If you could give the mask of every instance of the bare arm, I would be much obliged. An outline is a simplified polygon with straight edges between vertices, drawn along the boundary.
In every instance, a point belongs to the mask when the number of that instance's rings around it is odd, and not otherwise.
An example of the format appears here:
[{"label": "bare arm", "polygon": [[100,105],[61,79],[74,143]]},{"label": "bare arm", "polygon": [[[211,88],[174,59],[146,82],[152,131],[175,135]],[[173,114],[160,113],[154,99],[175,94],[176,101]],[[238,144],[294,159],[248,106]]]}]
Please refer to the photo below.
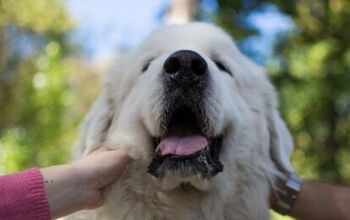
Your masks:
[{"label": "bare arm", "polygon": [[305,180],[304,183],[292,208],[290,215],[298,219],[305,220],[346,220],[350,219],[350,187],[338,186],[313,180]]}]

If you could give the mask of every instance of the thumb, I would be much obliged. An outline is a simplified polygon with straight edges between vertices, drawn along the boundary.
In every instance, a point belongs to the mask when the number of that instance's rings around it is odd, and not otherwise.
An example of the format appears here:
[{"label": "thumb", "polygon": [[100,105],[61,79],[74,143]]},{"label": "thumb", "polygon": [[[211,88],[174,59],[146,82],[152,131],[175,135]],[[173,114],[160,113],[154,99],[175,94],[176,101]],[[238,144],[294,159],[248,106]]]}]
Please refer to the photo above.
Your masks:
[{"label": "thumb", "polygon": [[113,150],[111,151],[107,151],[101,152],[101,163],[103,163],[106,165],[99,167],[100,174],[99,179],[100,177],[101,186],[103,187],[118,179],[121,175],[127,166],[131,159],[128,155],[124,150]]},{"label": "thumb", "polygon": [[115,181],[120,177],[127,165],[131,160],[131,159],[128,155],[125,150],[120,149],[114,150],[107,150],[105,149],[100,151],[96,151],[87,156],[80,161],[79,160],[79,165],[83,167],[89,174],[93,184],[98,188],[102,188],[107,185]]}]

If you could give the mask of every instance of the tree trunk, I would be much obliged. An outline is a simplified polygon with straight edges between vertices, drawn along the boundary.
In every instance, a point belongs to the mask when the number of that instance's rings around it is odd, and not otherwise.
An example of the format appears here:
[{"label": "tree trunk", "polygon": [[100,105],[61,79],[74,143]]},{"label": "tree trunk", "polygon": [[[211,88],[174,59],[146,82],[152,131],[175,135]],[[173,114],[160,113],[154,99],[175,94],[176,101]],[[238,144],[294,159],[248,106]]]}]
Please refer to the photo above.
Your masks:
[{"label": "tree trunk", "polygon": [[166,23],[169,24],[184,24],[189,23],[195,20],[197,10],[197,0],[172,0],[166,15]]}]

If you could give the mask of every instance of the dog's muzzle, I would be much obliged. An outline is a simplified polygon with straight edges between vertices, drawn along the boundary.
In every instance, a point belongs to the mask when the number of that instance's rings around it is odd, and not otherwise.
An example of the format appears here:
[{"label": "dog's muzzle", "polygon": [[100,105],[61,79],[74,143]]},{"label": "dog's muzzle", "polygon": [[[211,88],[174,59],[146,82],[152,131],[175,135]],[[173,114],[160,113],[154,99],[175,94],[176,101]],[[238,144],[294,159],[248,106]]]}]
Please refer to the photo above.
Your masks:
[{"label": "dog's muzzle", "polygon": [[222,136],[214,136],[208,133],[210,125],[207,113],[205,107],[205,102],[208,95],[209,83],[208,78],[208,66],[205,60],[196,52],[189,50],[181,50],[174,53],[168,57],[164,64],[162,77],[164,88],[163,111],[160,124],[164,132],[162,136],[153,138],[154,148],[154,156],[148,168],[149,173],[157,177],[163,177],[168,174],[186,177],[195,175],[204,178],[210,178],[223,170],[223,166],[219,160],[219,156],[222,143]]},{"label": "dog's muzzle", "polygon": [[167,58],[164,64],[163,69],[163,78],[166,86],[168,90],[181,90],[185,93],[189,90],[197,90],[197,92],[203,91],[207,87],[208,81],[208,66],[205,60],[197,53],[193,51],[189,50],[181,50],[174,53]]}]

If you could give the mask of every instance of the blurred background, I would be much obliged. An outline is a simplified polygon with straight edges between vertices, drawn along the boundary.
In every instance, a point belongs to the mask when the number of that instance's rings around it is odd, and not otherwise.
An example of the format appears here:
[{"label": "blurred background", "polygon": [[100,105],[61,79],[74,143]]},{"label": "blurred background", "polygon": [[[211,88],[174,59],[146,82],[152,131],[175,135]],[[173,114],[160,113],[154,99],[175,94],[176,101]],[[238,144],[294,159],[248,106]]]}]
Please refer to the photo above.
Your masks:
[{"label": "blurred background", "polygon": [[160,25],[172,23],[184,23],[196,20],[215,23],[222,27],[232,35],[242,52],[259,64],[266,67],[279,93],[280,109],[293,135],[295,142],[293,162],[299,174],[306,178],[316,178],[344,184],[350,184],[350,21],[350,0],[300,0],[294,1],[272,0],[132,0],[128,1],[118,0],[0,0],[0,174],[17,171],[33,166],[46,166],[69,161],[71,149],[78,137],[78,127],[99,90],[101,75],[107,67],[112,57],[140,43],[145,36]]}]

